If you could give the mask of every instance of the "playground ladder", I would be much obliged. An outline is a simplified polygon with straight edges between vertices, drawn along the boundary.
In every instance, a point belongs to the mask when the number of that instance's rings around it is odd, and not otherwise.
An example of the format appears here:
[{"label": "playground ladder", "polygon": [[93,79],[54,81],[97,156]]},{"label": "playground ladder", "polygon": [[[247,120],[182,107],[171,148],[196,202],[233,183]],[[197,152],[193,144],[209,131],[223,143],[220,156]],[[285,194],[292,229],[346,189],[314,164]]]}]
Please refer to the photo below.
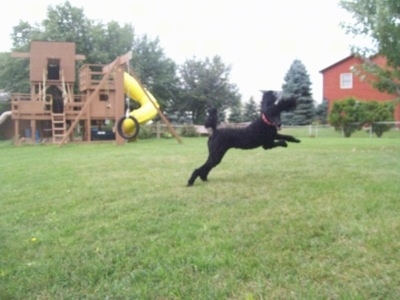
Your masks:
[{"label": "playground ladder", "polygon": [[63,138],[64,138],[66,130],[66,120],[65,113],[52,113],[52,131],[53,143],[60,143]]}]

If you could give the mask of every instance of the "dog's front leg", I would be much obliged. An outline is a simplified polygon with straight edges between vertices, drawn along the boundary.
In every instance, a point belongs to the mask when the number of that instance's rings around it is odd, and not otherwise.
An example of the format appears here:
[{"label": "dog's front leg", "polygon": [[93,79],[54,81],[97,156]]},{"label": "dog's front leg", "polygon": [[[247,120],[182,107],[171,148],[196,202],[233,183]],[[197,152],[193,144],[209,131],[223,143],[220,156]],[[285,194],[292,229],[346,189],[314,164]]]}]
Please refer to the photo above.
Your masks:
[{"label": "dog's front leg", "polygon": [[276,137],[276,139],[288,141],[289,142],[300,143],[301,141],[290,135],[277,134]]},{"label": "dog's front leg", "polygon": [[266,150],[271,149],[277,147],[287,147],[288,145],[284,139],[281,139],[277,141],[273,141],[272,143],[264,144],[262,147]]}]

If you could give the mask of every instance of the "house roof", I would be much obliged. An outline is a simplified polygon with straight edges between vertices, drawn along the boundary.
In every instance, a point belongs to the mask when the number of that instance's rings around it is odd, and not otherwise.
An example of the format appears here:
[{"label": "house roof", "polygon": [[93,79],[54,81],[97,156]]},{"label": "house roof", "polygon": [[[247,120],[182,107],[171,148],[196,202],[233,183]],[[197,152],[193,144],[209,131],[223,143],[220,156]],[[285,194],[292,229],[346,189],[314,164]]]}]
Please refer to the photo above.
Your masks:
[{"label": "house roof", "polygon": [[332,68],[342,63],[347,60],[352,58],[355,57],[355,54],[350,54],[350,55],[342,59],[327,67],[319,71],[321,73],[323,73]]},{"label": "house roof", "polygon": [[[320,69],[320,73],[323,73],[332,68],[340,64],[349,59],[357,57],[361,59],[360,60],[364,61],[367,59],[355,53],[353,53],[348,56],[342,59],[327,67],[321,70]],[[375,54],[373,54],[368,57],[369,60],[373,60],[373,59],[378,57],[380,55],[377,53]]]}]

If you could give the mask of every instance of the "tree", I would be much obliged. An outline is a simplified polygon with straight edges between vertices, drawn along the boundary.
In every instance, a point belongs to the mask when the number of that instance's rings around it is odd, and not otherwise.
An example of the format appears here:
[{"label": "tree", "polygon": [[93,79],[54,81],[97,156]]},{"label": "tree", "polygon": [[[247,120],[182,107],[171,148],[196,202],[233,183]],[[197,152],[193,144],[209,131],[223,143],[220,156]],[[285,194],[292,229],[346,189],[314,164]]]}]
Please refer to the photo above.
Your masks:
[{"label": "tree", "polygon": [[[179,68],[180,90],[179,96],[174,101],[172,108],[182,113],[186,111],[191,112],[194,123],[200,124],[204,122],[206,110],[207,106],[213,106],[218,109],[220,115],[224,110],[237,104],[240,99],[237,86],[229,81],[231,67],[224,64],[220,56],[215,56],[212,58],[206,58],[202,61],[195,58],[186,60]],[[220,121],[224,121],[221,117]]]},{"label": "tree", "polygon": [[242,108],[242,103],[240,102],[237,103],[239,104],[231,106],[231,112],[228,118],[228,121],[232,123],[239,123],[243,121]]},{"label": "tree", "polygon": [[329,123],[338,131],[342,131],[345,137],[350,137],[352,133],[359,129],[360,111],[356,99],[352,98],[347,98],[340,101],[335,101],[330,112],[329,117]]},{"label": "tree", "polygon": [[373,133],[377,134],[377,137],[382,137],[383,133],[390,130],[390,124],[384,124],[377,122],[382,122],[393,121],[393,117],[394,107],[392,102],[380,103],[376,101],[369,101],[367,102],[362,102],[360,106],[360,122],[364,125],[370,125]]},{"label": "tree", "polygon": [[75,42],[77,46],[77,52],[83,54],[87,55],[92,45],[92,41],[90,32],[91,28],[94,23],[86,17],[82,8],[73,7],[69,1],[67,1],[62,4],[54,6],[48,6],[47,11],[47,18],[42,21],[43,33],[43,39],[45,40],[52,41]]},{"label": "tree", "polygon": [[[48,7],[47,18],[42,21],[40,25],[33,26],[26,22],[21,21],[18,25],[13,28],[12,41],[13,39],[13,51],[25,52],[29,52],[30,44],[32,40],[54,41],[65,42],[74,42],[76,45],[76,52],[86,56],[85,63],[94,64],[103,64],[111,62],[118,56],[123,54],[132,49],[133,39],[133,29],[129,24],[121,27],[115,22],[111,22],[107,25],[90,20],[85,17],[83,9],[74,7],[67,1],[63,4]],[[0,80],[9,91],[29,92],[29,61],[25,60],[17,60],[10,58],[0,69],[4,69],[0,75]],[[17,77],[12,76],[16,71],[21,74]],[[22,90],[20,86],[28,87],[28,90]],[[15,78],[20,78],[17,84]]]},{"label": "tree", "polygon": [[[11,58],[9,53],[2,53],[2,58],[0,61],[0,87],[8,92],[15,92],[28,93],[30,92],[29,75],[29,61],[22,59],[15,59]],[[13,32],[11,36],[14,50],[21,52],[28,52],[30,41],[39,37],[40,33],[38,27],[35,27],[26,22],[20,21],[17,25],[13,27]]]},{"label": "tree", "polygon": [[[121,26],[116,22],[112,21],[106,24],[88,19],[84,14],[83,9],[74,7],[67,1],[63,4],[48,7],[47,16],[40,24],[34,26],[22,21],[12,29],[13,51],[29,52],[30,42],[34,40],[75,42],[76,46],[76,52],[85,55],[85,63],[92,64],[107,64],[111,62],[117,57],[129,51],[133,51],[133,58],[131,62],[133,69],[137,74],[140,80],[154,95],[163,108],[168,105],[170,99],[177,94],[176,64],[165,56],[158,39],[152,40],[145,36],[135,37],[133,27],[128,24]],[[8,91],[29,93],[30,89],[29,78],[29,60],[11,59],[8,54],[8,59],[0,60],[0,87]]]},{"label": "tree", "polygon": [[13,49],[16,51],[24,52],[28,52],[29,50],[30,41],[33,40],[41,40],[41,37],[42,33],[40,28],[38,25],[34,26],[30,24],[27,22],[20,20],[18,24],[19,25],[17,25],[13,27],[13,31],[11,35]]},{"label": "tree", "polygon": [[109,63],[119,56],[131,50],[133,45],[134,35],[134,31],[132,26],[128,24],[121,26],[116,22],[112,21],[106,24],[98,21],[91,20],[86,17],[82,8],[73,7],[68,0],[65,3],[54,6],[49,6],[46,19],[42,21],[42,36],[41,40],[73,42],[76,44],[76,52],[86,56],[86,63],[95,64],[104,64]]},{"label": "tree", "polygon": [[177,66],[175,62],[165,56],[164,50],[160,46],[158,38],[152,40],[146,35],[135,37],[133,47],[134,48],[133,57],[131,61],[131,65],[136,74],[143,85],[152,92],[162,108],[168,110],[179,93],[178,88]]},{"label": "tree", "polygon": [[[379,90],[394,94],[400,95],[400,1],[396,0],[341,0],[340,5],[352,15],[354,22],[344,23],[341,24],[348,34],[370,38],[372,39],[371,47],[354,46],[354,52],[358,54],[365,59],[365,63],[359,67],[374,75],[378,79],[374,82],[374,86]],[[380,67],[367,58],[372,54],[379,54],[387,58],[387,67]]]},{"label": "tree", "polygon": [[9,53],[4,53],[6,57],[0,61],[0,88],[10,93],[18,92],[23,93],[30,93],[29,72],[29,60],[23,59],[15,59],[11,58]]},{"label": "tree", "polygon": [[320,124],[327,124],[328,114],[328,102],[325,98],[316,108],[315,113],[316,121]]},{"label": "tree", "polygon": [[311,84],[308,73],[305,67],[301,61],[297,59],[293,61],[293,62],[284,79],[286,81],[282,86],[283,92],[290,95],[294,96],[298,99],[296,109],[292,112],[282,114],[282,124],[289,125],[308,125],[312,123],[315,112],[314,111],[314,102],[312,98],[311,89]]},{"label": "tree", "polygon": [[259,113],[260,109],[259,106],[255,101],[253,97],[251,97],[244,107],[243,117],[243,121],[246,122],[250,122],[255,120],[261,114]]}]

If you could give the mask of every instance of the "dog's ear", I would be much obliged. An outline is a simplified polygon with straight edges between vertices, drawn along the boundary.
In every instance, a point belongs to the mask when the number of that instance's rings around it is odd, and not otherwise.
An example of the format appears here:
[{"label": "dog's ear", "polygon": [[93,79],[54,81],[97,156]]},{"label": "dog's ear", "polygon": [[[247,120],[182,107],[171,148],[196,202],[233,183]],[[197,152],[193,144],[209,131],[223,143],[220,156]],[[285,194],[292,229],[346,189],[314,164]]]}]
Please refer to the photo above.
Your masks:
[{"label": "dog's ear", "polygon": [[267,108],[270,107],[275,104],[276,100],[277,100],[275,91],[269,90],[267,91],[262,91],[263,93],[261,104],[261,109],[262,113],[267,113],[265,112],[269,109]]},{"label": "dog's ear", "polygon": [[285,97],[284,99],[277,104],[277,109],[278,107],[279,111],[290,111],[295,109],[297,105],[297,101],[295,97]]},{"label": "dog's ear", "polygon": [[268,90],[270,91],[263,91],[262,102],[263,103],[268,106],[273,105],[276,100],[276,93],[274,91]]},{"label": "dog's ear", "polygon": [[207,110],[207,113],[210,115],[215,115],[217,114],[217,110],[216,108],[211,106],[211,108],[210,106]]}]

